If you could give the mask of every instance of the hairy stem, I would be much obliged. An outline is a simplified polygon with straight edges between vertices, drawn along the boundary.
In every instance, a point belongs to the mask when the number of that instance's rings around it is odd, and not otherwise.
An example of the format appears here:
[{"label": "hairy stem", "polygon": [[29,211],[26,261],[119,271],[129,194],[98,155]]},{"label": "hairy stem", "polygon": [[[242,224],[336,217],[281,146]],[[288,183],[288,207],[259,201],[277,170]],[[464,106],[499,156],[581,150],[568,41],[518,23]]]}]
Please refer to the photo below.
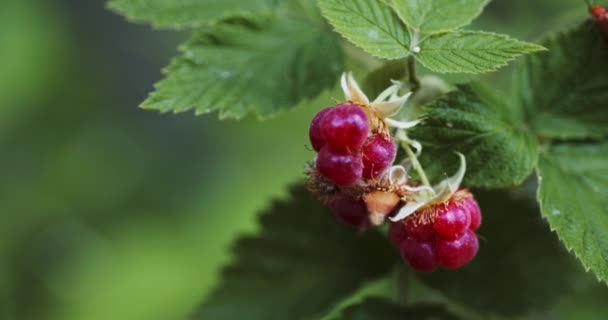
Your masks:
[{"label": "hairy stem", "polygon": [[409,82],[411,86],[411,90],[414,92],[418,90],[420,86],[421,85],[416,73],[416,63],[415,59],[413,55],[408,56],[408,64],[407,62],[408,70],[408,76]]},{"label": "hairy stem", "polygon": [[415,169],[420,178],[420,179],[424,186],[431,187],[431,185],[427,177],[425,172],[422,167],[416,155],[413,151],[408,143],[403,143],[402,145],[412,163],[413,168]]}]

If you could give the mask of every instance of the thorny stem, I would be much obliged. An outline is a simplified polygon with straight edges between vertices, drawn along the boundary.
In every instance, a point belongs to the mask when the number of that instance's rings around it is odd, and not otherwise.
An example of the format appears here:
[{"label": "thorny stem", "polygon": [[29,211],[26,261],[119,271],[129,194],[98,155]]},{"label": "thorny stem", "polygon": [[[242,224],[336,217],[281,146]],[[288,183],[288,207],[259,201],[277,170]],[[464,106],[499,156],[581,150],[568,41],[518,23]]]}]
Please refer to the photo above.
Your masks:
[{"label": "thorny stem", "polygon": [[420,178],[420,179],[424,186],[431,187],[431,185],[416,155],[413,151],[410,146],[407,142],[403,142],[402,145],[412,163],[413,168],[415,169]]},{"label": "thorny stem", "polygon": [[415,59],[413,55],[408,56],[408,65],[407,63],[408,69],[408,76],[409,82],[412,88],[410,89],[414,92],[417,91],[420,87],[420,82],[416,74],[416,63]]}]

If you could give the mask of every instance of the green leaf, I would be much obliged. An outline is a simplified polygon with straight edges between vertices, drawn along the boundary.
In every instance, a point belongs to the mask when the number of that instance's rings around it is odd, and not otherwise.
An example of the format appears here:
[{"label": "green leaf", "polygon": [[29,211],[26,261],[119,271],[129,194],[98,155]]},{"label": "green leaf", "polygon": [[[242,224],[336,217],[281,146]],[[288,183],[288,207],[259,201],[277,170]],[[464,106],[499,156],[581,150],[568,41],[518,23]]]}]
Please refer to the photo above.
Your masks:
[{"label": "green leaf", "polygon": [[565,144],[552,147],[546,153],[541,156],[538,167],[538,174],[540,182],[538,196],[543,216],[548,220],[551,227],[568,248],[579,258],[586,269],[590,269],[603,281],[608,281],[608,199],[607,195],[608,185],[608,143],[596,144]]},{"label": "green leaf", "polygon": [[270,0],[112,0],[108,2],[108,7],[113,10],[126,16],[132,21],[150,23],[157,27],[172,27],[177,28],[201,26],[215,20],[233,17],[249,17],[253,16],[257,13],[265,12],[270,10]]},{"label": "green leaf", "polygon": [[406,27],[400,20],[390,6],[382,0],[318,0],[322,13],[335,28],[335,30],[351,42],[376,57],[388,59],[398,59],[407,56],[409,52],[410,38]]},{"label": "green leaf", "polygon": [[538,145],[535,137],[528,132],[522,121],[520,111],[512,109],[509,104],[489,89],[477,84],[475,85],[459,85],[458,90],[450,93],[426,108],[426,120],[420,125],[412,130],[412,137],[422,142],[424,147],[422,164],[434,173],[437,180],[454,173],[458,166],[457,157],[450,150],[463,153],[467,160],[467,170],[464,183],[470,186],[493,187],[511,186],[519,184],[531,174],[538,157]]},{"label": "green leaf", "polygon": [[236,319],[259,320],[281,320],[318,319],[336,303],[353,292],[365,282],[388,273],[398,258],[384,236],[374,230],[362,234],[350,228],[340,225],[324,206],[314,199],[303,186],[293,188],[290,200],[277,202],[261,216],[262,231],[258,236],[241,238],[235,245],[236,260],[224,270],[219,286],[205,303],[196,312],[194,319],[232,320]]},{"label": "green leaf", "polygon": [[410,27],[417,31],[424,33],[434,33],[454,30],[467,25],[482,12],[489,0],[391,0],[394,8],[401,19]]},{"label": "green leaf", "polygon": [[342,70],[342,54],[336,37],[317,26],[301,20],[278,18],[259,25],[248,23],[219,25],[210,30],[198,32],[181,50],[185,53],[164,70],[166,77],[156,85],[156,91],[143,103],[142,108],[165,112],[182,112],[193,108],[197,114],[219,111],[220,118],[241,118],[249,113],[255,113],[261,117],[266,117],[291,108],[303,99],[315,97],[325,89],[335,85]]},{"label": "green leaf", "polygon": [[489,192],[474,191],[481,208],[483,216],[482,227],[477,231],[480,241],[479,253],[471,263],[458,270],[441,270],[429,275],[420,275],[423,281],[444,294],[450,299],[483,314],[495,313],[512,316],[548,307],[567,292],[571,292],[579,279],[581,269],[560,244],[556,237],[540,218],[533,200],[499,191]]},{"label": "green leaf", "polygon": [[550,52],[529,56],[516,75],[516,84],[523,108],[527,110],[531,125],[538,134],[548,138],[569,139],[599,138],[608,135],[608,65],[608,43],[589,22],[574,30],[549,39],[545,44]]},{"label": "green leaf", "polygon": [[422,41],[420,45],[420,52],[416,54],[417,59],[426,67],[433,71],[443,73],[481,73],[494,71],[523,54],[544,50],[542,46],[513,39],[507,36],[492,33],[473,31],[459,31],[434,35]]},{"label": "green leaf", "polygon": [[333,320],[401,320],[405,319],[428,320],[457,320],[459,318],[451,314],[444,306],[436,304],[426,304],[422,303],[407,307],[401,306],[385,299],[371,297],[366,299],[360,303],[349,307],[344,310],[340,316]]}]

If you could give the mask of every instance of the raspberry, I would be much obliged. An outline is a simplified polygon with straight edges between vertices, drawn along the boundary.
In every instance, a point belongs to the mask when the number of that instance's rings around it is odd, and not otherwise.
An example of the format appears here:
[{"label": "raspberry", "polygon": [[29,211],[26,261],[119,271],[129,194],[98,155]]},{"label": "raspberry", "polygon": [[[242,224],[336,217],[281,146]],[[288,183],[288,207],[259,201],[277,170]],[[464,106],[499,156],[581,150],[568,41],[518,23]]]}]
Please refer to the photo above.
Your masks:
[{"label": "raspberry", "polygon": [[437,239],[436,245],[437,255],[441,264],[448,269],[456,269],[461,267],[470,262],[476,255],[479,246],[477,237],[473,231],[467,230],[461,237],[454,240],[450,240],[439,237]]},{"label": "raspberry", "polygon": [[606,15],[608,13],[608,9],[605,8],[605,7],[598,5],[592,5],[589,9],[590,12],[595,20],[600,21],[600,20],[608,18]]},{"label": "raspberry", "polygon": [[312,120],[309,129],[309,136],[313,149],[318,153],[326,143],[325,139],[323,137],[320,126],[320,122],[328,111],[331,110],[331,106],[330,108],[325,108],[319,111]]},{"label": "raspberry", "polygon": [[335,150],[351,152],[358,150],[363,144],[368,134],[369,128],[368,118],[366,112],[360,107],[355,105],[344,104],[335,107],[326,112],[320,121],[320,126],[322,135],[327,143]]},{"label": "raspberry", "polygon": [[434,244],[431,242],[420,242],[410,238],[406,238],[401,244],[401,254],[403,259],[415,270],[421,272],[432,272],[436,270],[439,264]]},{"label": "raspberry", "polygon": [[409,237],[419,241],[432,241],[435,237],[435,231],[433,227],[432,223],[425,223],[421,222],[414,216],[405,219],[404,224],[405,231],[408,236]]},{"label": "raspberry", "polygon": [[361,154],[354,154],[333,150],[328,144],[322,148],[317,157],[316,164],[319,173],[339,186],[349,186],[354,184],[361,178],[363,169]]},{"label": "raspberry", "polygon": [[463,207],[468,211],[471,218],[469,229],[473,231],[477,230],[481,224],[481,219],[482,221],[480,208],[478,204],[475,200],[475,199],[471,197],[464,199]]},{"label": "raspberry", "polygon": [[367,139],[362,149],[364,170],[363,171],[363,177],[367,179],[376,179],[391,165],[392,165],[395,159],[397,151],[397,147],[390,137],[387,135],[376,133]]},{"label": "raspberry", "polygon": [[439,236],[446,239],[455,239],[459,238],[469,229],[471,222],[471,217],[468,211],[468,207],[464,206],[464,201],[457,202],[451,199],[446,203],[442,204],[436,209],[437,215],[434,221],[433,226]]},{"label": "raspberry", "polygon": [[368,215],[366,205],[362,199],[356,199],[347,194],[341,193],[334,196],[330,201],[328,205],[334,214],[342,223],[362,229],[368,228],[369,224]]}]

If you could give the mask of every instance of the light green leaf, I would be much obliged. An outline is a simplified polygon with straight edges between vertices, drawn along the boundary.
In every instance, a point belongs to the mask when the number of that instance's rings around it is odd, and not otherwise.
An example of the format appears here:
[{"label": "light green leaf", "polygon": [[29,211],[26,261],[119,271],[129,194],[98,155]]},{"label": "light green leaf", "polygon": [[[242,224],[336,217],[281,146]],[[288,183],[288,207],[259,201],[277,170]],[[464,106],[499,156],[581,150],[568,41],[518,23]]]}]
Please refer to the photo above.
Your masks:
[{"label": "light green leaf", "polygon": [[550,52],[529,56],[516,75],[517,96],[521,98],[521,103],[528,112],[531,125],[538,134],[547,138],[570,139],[599,138],[608,135],[608,42],[589,22],[574,30],[552,38],[545,43]]},{"label": "light green leaf", "polygon": [[517,185],[530,175],[537,160],[538,148],[536,138],[528,132],[521,120],[520,113],[498,97],[490,89],[477,85],[459,85],[459,89],[438,100],[426,108],[426,120],[420,125],[412,130],[412,137],[420,141],[424,145],[422,164],[430,170],[435,172],[434,176],[437,180],[454,173],[458,166],[457,157],[451,151],[463,153],[467,161],[467,169],[464,184],[471,186],[498,187]]},{"label": "light green leaf", "polygon": [[405,319],[426,320],[457,320],[459,318],[449,312],[444,306],[437,304],[427,304],[423,303],[405,307],[385,299],[372,297],[366,299],[360,303],[349,307],[344,310],[340,316],[333,319],[336,320],[401,320]]},{"label": "light green leaf", "polygon": [[342,70],[342,56],[340,47],[335,36],[305,21],[278,18],[263,24],[221,24],[210,30],[197,33],[187,44],[182,47],[183,55],[175,60],[164,72],[167,77],[156,85],[156,91],[143,103],[142,108],[165,112],[181,112],[192,109],[198,114],[219,111],[220,118],[241,118],[249,113],[254,113],[263,118],[291,108],[303,99],[315,97],[323,90],[335,85]]},{"label": "light green leaf", "polygon": [[400,20],[390,6],[382,0],[318,0],[322,13],[334,27],[336,31],[342,35],[351,42],[369,53],[380,58],[391,59],[398,59],[407,56],[409,52],[410,42],[410,38],[406,27]]},{"label": "light green leaf", "polygon": [[480,313],[483,319],[488,319],[490,314],[496,314],[512,316],[525,314],[531,310],[541,310],[551,306],[568,292],[572,292],[580,279],[581,268],[560,244],[556,236],[548,229],[546,224],[540,217],[533,199],[513,195],[503,191],[484,192],[474,191],[475,196],[480,205],[483,217],[482,225],[477,232],[480,242],[478,254],[471,263],[458,270],[441,270],[432,274],[419,276],[423,282],[438,290],[454,302]]},{"label": "light green leaf", "polygon": [[489,0],[392,0],[393,7],[401,19],[410,27],[417,31],[424,33],[434,33],[454,30],[467,25],[482,12]]},{"label": "light green leaf", "polygon": [[538,167],[538,174],[540,183],[538,197],[543,215],[568,249],[573,251],[587,269],[591,269],[601,280],[608,282],[608,143],[590,144],[565,144],[552,147],[546,153],[541,156]]},{"label": "light green leaf", "polygon": [[224,270],[219,286],[205,303],[196,312],[193,319],[232,320],[236,319],[259,320],[285,320],[320,319],[333,305],[354,292],[365,282],[388,273],[398,259],[398,255],[379,232],[371,230],[363,234],[339,224],[323,205],[314,199],[304,187],[300,186],[293,189],[290,200],[278,202],[261,216],[262,231],[260,235],[241,238],[234,247],[236,260]]},{"label": "light green leaf", "polygon": [[150,23],[158,27],[172,27],[179,28],[200,26],[215,20],[236,16],[245,17],[253,16],[262,12],[266,12],[270,10],[270,4],[271,0],[112,0],[108,2],[108,7],[113,10],[126,16],[131,20],[141,22]]},{"label": "light green leaf", "polygon": [[420,52],[415,56],[424,66],[433,71],[443,73],[481,73],[494,71],[523,54],[544,50],[542,46],[513,39],[507,36],[492,33],[472,31],[457,31],[459,32],[446,33],[434,35],[424,40],[420,45]]}]

